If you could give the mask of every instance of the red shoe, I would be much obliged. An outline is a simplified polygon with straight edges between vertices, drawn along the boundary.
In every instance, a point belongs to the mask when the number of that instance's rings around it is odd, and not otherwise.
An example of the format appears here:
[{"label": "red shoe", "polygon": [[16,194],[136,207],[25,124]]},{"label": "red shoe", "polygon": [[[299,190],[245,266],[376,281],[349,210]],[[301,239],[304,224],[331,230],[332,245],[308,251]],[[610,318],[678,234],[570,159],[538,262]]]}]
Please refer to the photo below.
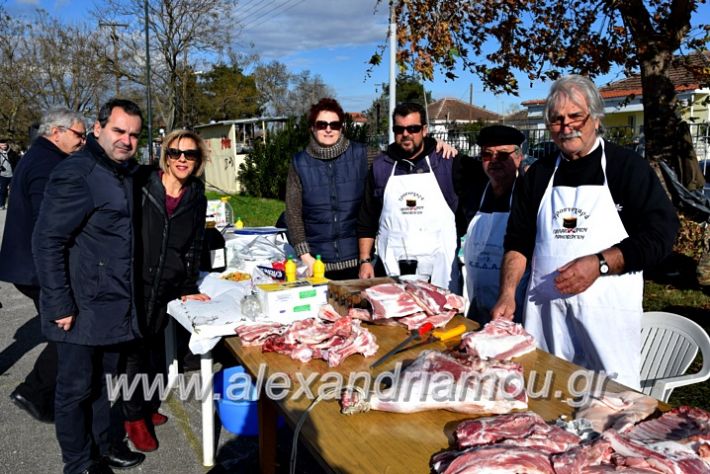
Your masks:
[{"label": "red shoe", "polygon": [[152,413],[151,416],[151,421],[153,425],[154,426],[158,426],[167,423],[168,419],[169,418],[165,415],[156,411],[156,412]]},{"label": "red shoe", "polygon": [[134,421],[124,421],[124,427],[128,437],[138,451],[148,452],[156,450],[158,446],[157,440],[151,432],[146,424],[145,420],[140,420]]}]

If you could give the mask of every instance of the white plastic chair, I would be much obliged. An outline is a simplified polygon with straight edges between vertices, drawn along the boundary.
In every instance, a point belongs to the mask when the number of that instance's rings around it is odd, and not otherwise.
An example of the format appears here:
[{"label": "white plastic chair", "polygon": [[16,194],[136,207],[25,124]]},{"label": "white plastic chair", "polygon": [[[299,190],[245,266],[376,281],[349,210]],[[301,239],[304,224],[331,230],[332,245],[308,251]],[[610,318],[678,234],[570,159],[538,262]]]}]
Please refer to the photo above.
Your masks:
[{"label": "white plastic chair", "polygon": [[[702,382],[710,378],[710,337],[703,328],[691,320],[677,314],[665,312],[645,312],[642,317],[641,325],[642,345],[641,388],[642,392],[666,403],[674,388]],[[683,375],[696,357],[699,349],[701,351],[703,362],[702,368],[698,373]]]}]

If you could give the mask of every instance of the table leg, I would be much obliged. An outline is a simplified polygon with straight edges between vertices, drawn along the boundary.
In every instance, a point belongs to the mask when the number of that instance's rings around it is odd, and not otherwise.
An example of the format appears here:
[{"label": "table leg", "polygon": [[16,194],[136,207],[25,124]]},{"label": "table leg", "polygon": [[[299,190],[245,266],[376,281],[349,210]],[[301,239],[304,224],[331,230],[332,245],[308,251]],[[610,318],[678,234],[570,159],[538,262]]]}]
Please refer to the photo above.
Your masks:
[{"label": "table leg", "polygon": [[277,408],[275,402],[269,398],[262,392],[258,400],[259,432],[259,451],[260,469],[262,474],[274,474],[276,470],[277,421]]},{"label": "table leg", "polygon": [[176,338],[175,323],[172,317],[170,317],[165,332],[165,359],[167,366],[167,390],[171,390],[175,385],[178,375],[177,344]]},{"label": "table leg", "polygon": [[203,398],[201,402],[203,449],[203,466],[210,467],[214,465],[215,452],[214,419],[214,403],[213,374],[213,364],[211,351],[201,355],[201,385]]}]

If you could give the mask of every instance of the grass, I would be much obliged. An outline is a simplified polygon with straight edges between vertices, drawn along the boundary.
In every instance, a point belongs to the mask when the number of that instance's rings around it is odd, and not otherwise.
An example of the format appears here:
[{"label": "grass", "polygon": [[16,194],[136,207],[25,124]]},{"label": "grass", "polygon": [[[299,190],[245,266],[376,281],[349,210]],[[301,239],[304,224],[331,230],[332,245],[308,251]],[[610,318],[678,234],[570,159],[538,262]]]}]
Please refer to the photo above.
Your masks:
[{"label": "grass", "polygon": [[[246,227],[274,226],[279,216],[285,210],[285,203],[279,200],[260,198],[238,195],[230,195],[230,202],[235,212],[235,217],[240,217]],[[208,192],[206,193],[207,199],[218,199],[224,195],[215,192]]]},{"label": "grass", "polygon": [[[674,276],[668,276],[666,272],[646,276],[643,305],[645,311],[668,311],[688,317],[710,332],[710,288],[703,289],[698,286],[695,276],[695,262],[691,257],[675,254],[670,265],[675,272]],[[230,202],[238,217],[239,215],[246,226],[273,226],[285,207],[284,201],[237,195],[230,195]],[[710,410],[710,381],[679,388],[674,391],[669,402],[674,406],[686,404]],[[698,356],[688,372],[697,372],[702,365],[702,358]],[[207,192],[208,199],[218,199],[223,195],[213,192]]]}]

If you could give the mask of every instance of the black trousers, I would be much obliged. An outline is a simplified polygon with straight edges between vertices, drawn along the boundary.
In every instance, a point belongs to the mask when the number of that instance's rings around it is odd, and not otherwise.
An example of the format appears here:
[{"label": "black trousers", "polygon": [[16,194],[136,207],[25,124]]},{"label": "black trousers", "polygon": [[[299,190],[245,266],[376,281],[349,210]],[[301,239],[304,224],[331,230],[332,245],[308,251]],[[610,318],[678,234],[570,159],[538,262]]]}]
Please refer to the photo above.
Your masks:
[{"label": "black trousers", "polygon": [[58,373],[55,400],[55,430],[62,453],[65,474],[79,473],[88,468],[96,458],[96,454],[102,455],[107,454],[110,448],[109,430],[110,426],[110,404],[107,392],[106,374],[114,375],[118,364],[119,346],[86,346],[61,342],[56,344],[58,356]]},{"label": "black trousers", "polygon": [[[32,369],[23,382],[19,384],[16,389],[18,393],[38,407],[44,416],[51,419],[54,413],[54,398],[57,375],[57,349],[55,343],[50,341],[45,347],[39,355]],[[39,315],[39,298],[40,288],[35,286],[21,285],[15,285],[18,291],[32,300]]]},{"label": "black trousers", "polygon": [[142,419],[149,419],[151,414],[157,412],[161,402],[159,389],[149,393],[150,386],[154,384],[156,377],[162,378],[156,386],[161,387],[167,384],[164,343],[164,330],[159,332],[131,342],[124,347],[122,356],[124,369],[129,385],[135,385],[136,389],[128,397],[124,397],[121,401],[121,405],[124,417],[128,421],[136,421]]}]

